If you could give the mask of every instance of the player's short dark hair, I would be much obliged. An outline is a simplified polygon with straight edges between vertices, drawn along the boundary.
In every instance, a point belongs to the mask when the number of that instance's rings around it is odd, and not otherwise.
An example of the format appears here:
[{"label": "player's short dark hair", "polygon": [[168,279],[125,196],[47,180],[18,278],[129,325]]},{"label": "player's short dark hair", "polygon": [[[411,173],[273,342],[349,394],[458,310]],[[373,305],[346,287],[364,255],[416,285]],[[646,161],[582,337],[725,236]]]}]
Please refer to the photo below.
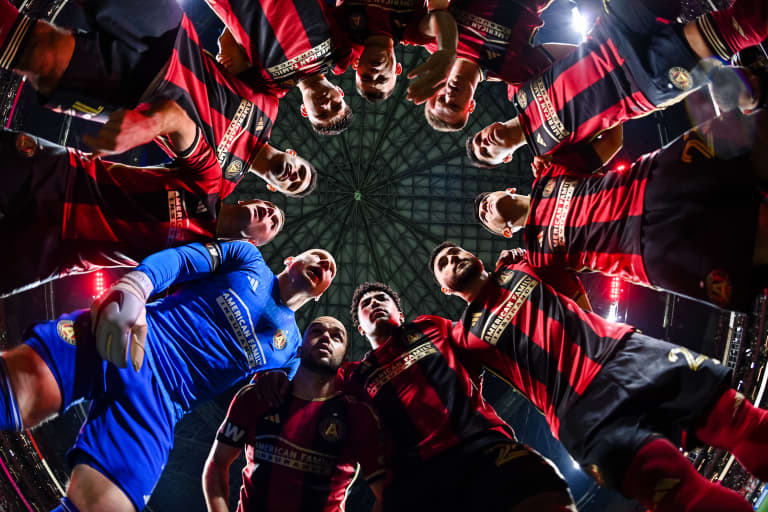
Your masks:
[{"label": "player's short dark hair", "polygon": [[326,123],[311,123],[314,130],[318,134],[327,136],[340,134],[348,128],[351,122],[353,115],[352,111],[348,104],[345,103],[345,109],[331,121]]},{"label": "player's short dark hair", "polygon": [[425,111],[425,117],[429,125],[434,129],[441,132],[453,132],[461,130],[466,126],[468,120],[468,116],[465,118],[454,123],[448,123],[439,118],[430,111],[425,104],[424,113]]},{"label": "player's short dark hair", "polygon": [[470,162],[474,167],[491,169],[492,168],[498,167],[498,164],[494,165],[489,164],[479,159],[474,150],[473,146],[472,141],[474,137],[470,137],[466,139],[465,145],[467,157]]},{"label": "player's short dark hair", "polygon": [[495,235],[499,234],[493,231],[484,223],[480,217],[480,208],[482,201],[490,195],[490,192],[482,192],[475,196],[474,202],[473,211],[475,219],[488,231]]},{"label": "player's short dark hair", "polygon": [[380,103],[384,101],[390,97],[394,91],[395,87],[394,85],[389,91],[381,91],[377,90],[367,91],[363,89],[356,82],[356,89],[359,95],[371,103]]},{"label": "player's short dark hair", "polygon": [[310,174],[310,181],[307,187],[302,191],[298,193],[294,194],[285,194],[289,197],[293,198],[300,199],[304,198],[313,193],[317,186],[318,178],[318,174],[317,170],[315,166],[308,162],[308,171]]},{"label": "player's short dark hair", "polygon": [[380,282],[365,282],[357,287],[354,292],[350,308],[350,313],[355,331],[359,328],[359,324],[357,310],[362,297],[367,293],[374,291],[381,291],[388,295],[394,301],[399,312],[403,313],[400,296],[392,288],[385,284]]},{"label": "player's short dark hair", "polygon": [[429,266],[430,275],[432,276],[434,281],[439,285],[440,285],[435,275],[434,268],[435,261],[438,255],[443,249],[451,247],[459,247],[456,243],[449,241],[444,241],[433,249],[430,257]]}]

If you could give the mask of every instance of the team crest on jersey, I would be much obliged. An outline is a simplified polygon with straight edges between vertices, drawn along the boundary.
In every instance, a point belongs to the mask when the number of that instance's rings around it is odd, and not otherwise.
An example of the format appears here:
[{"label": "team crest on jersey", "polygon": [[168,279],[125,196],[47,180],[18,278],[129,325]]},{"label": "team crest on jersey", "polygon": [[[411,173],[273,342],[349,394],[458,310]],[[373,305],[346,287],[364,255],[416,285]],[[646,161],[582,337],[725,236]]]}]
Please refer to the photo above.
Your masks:
[{"label": "team crest on jersey", "polygon": [[403,338],[406,346],[412,345],[418,341],[423,337],[422,333],[418,331],[413,330],[411,331],[405,331]]},{"label": "team crest on jersey", "polygon": [[556,185],[556,184],[555,180],[549,180],[546,185],[542,193],[542,197],[545,198],[549,198],[552,194]]},{"label": "team crest on jersey", "polygon": [[501,286],[505,286],[507,284],[512,280],[514,276],[514,270],[505,269],[497,274],[495,277],[496,282]]},{"label": "team crest on jersey", "polygon": [[348,18],[349,26],[354,29],[358,30],[363,29],[366,24],[366,18],[361,14],[351,14]]},{"label": "team crest on jersey", "polygon": [[57,323],[57,333],[62,340],[71,345],[76,345],[76,339],[75,335],[74,324],[72,320],[62,320]]},{"label": "team crest on jersey", "polygon": [[240,160],[233,160],[229,165],[226,170],[225,175],[225,179],[232,181],[237,179],[240,175],[242,171],[243,165]]},{"label": "team crest on jersey", "polygon": [[729,275],[725,271],[714,269],[706,276],[705,283],[708,298],[718,305],[724,307],[730,304],[733,292],[733,288],[732,281]]},{"label": "team crest on jersey", "polygon": [[689,91],[693,86],[693,80],[690,72],[683,68],[675,66],[670,69],[668,75],[671,82],[676,88],[682,91]]},{"label": "team crest on jersey", "polygon": [[517,102],[519,107],[523,110],[527,108],[528,104],[528,100],[527,95],[524,90],[520,90],[517,95]]},{"label": "team crest on jersey", "polygon": [[284,349],[287,343],[287,338],[283,330],[279,329],[275,331],[273,338],[273,345],[275,349],[280,350]]},{"label": "team crest on jersey", "polygon": [[346,427],[343,421],[339,417],[337,413],[335,413],[321,420],[318,429],[320,434],[326,441],[333,442],[337,442],[343,439],[346,434]]},{"label": "team crest on jersey", "polygon": [[583,470],[597,482],[601,486],[605,486],[606,484],[605,480],[598,466],[594,464],[588,464],[590,465],[583,466]]},{"label": "team crest on jersey", "polygon": [[27,134],[19,133],[16,138],[15,145],[17,150],[20,155],[26,158],[31,158],[36,154],[37,148],[37,144],[35,140]]}]

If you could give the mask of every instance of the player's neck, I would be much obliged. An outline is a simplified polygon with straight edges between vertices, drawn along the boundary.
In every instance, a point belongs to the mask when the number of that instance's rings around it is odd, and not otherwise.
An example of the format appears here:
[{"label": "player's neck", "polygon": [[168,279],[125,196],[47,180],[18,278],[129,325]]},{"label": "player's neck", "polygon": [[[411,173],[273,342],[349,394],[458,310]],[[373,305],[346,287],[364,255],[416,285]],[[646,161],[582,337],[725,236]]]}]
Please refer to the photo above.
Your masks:
[{"label": "player's neck", "polygon": [[460,297],[468,303],[472,302],[477,298],[488,281],[490,277],[487,271],[483,270],[479,276],[467,286],[465,290],[459,291],[455,291],[454,294]]},{"label": "player's neck", "polygon": [[525,136],[518,117],[515,117],[505,122],[501,123],[502,128],[495,133],[496,137],[500,139],[503,146],[513,152],[526,143]]},{"label": "player's neck", "polygon": [[301,399],[309,401],[327,398],[334,395],[338,392],[338,382],[336,377],[336,373],[323,373],[314,371],[301,365],[298,370],[292,382],[293,390],[293,394]]},{"label": "player's neck", "polygon": [[371,345],[374,350],[381,346],[389,339],[395,335],[400,330],[401,324],[383,323],[378,325],[374,332],[365,334]]},{"label": "player's neck", "polygon": [[227,240],[244,239],[240,230],[242,222],[239,221],[238,214],[240,210],[237,205],[221,204],[216,223],[215,230],[216,239]]}]

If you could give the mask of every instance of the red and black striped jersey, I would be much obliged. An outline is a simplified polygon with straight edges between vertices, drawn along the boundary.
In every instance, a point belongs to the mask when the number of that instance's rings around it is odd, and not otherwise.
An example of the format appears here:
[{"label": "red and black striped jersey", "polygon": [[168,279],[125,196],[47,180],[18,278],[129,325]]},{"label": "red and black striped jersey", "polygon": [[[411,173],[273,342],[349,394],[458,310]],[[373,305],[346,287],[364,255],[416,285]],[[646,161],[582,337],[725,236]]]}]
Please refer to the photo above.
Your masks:
[{"label": "red and black striped jersey", "polygon": [[574,401],[583,393],[604,365],[615,353],[622,338],[634,330],[631,326],[610,322],[592,313],[585,312],[574,302],[541,280],[532,267],[526,261],[501,268],[493,274],[476,299],[468,305],[454,331],[454,335],[468,351],[475,364],[485,366],[515,387],[543,412],[555,436],[559,433],[560,419]]},{"label": "red and black striped jersey", "polygon": [[221,197],[228,196],[249,169],[253,159],[268,141],[278,111],[279,99],[271,93],[253,88],[231,75],[208,53],[202,49],[196,32],[190,20],[183,15],[172,56],[162,79],[148,96],[153,97],[168,97],[178,102],[201,128],[208,144],[214,149],[224,177]]},{"label": "red and black striped jersey", "polygon": [[574,173],[557,164],[550,165],[535,179],[531,195],[530,213],[524,231],[524,244],[529,262],[535,267],[564,267],[575,271],[592,270],[649,286],[649,282],[642,256],[641,236],[646,184],[652,166],[653,154],[637,161],[628,170],[589,174]]},{"label": "red and black striped jersey", "polygon": [[631,119],[646,115],[656,109],[652,102],[641,92],[628,68],[625,57],[618,50],[613,31],[606,27],[609,23],[599,20],[586,41],[521,86],[509,88],[509,99],[514,102],[519,114],[518,118],[531,151],[538,156],[555,152],[565,147],[590,141],[601,132]]},{"label": "red and black striped jersey", "polygon": [[356,46],[356,50],[361,51],[365,41],[369,36],[384,35],[392,38],[394,43],[421,45],[429,43],[432,39],[421,34],[419,24],[428,14],[427,4],[425,0],[345,0],[343,4],[339,9],[342,11],[343,21],[350,43]]},{"label": "red and black striped jersey", "polygon": [[[68,149],[72,176],[67,185],[62,222],[62,238],[101,247],[97,261],[81,262],[84,267],[97,266],[135,266],[147,255],[170,247],[215,238],[217,217],[220,206],[220,192],[223,182],[217,160],[212,150],[198,133],[196,143],[169,166],[141,168],[95,159],[77,150]],[[120,249],[107,250],[114,246]]]},{"label": "red and black striped jersey", "polygon": [[402,326],[397,334],[366,355],[362,361],[346,366],[345,372],[348,391],[372,403],[393,440],[393,473],[397,474],[398,468],[426,460],[478,434],[493,431],[512,437],[511,429],[482,398],[479,381],[474,380],[459,358],[455,343],[451,338],[452,321],[444,318],[432,316],[421,316]]},{"label": "red and black striped jersey", "polygon": [[362,467],[362,475],[371,483],[385,473],[386,455],[378,419],[370,406],[345,394],[338,394],[323,400],[306,400],[290,394],[279,408],[268,408],[253,390],[253,384],[241,389],[233,399],[226,417],[217,434],[217,441],[236,447],[244,447],[247,465],[244,469],[238,511],[277,511],[281,512],[308,510],[335,512],[344,509],[347,493],[357,475],[357,463]]},{"label": "red and black striped jersey", "polygon": [[[487,78],[495,78],[510,83],[522,83],[547,68],[551,62],[548,54],[539,47],[533,47],[532,42],[536,32],[543,24],[540,14],[550,4],[552,0],[456,0],[451,3],[449,10],[456,20],[459,37],[456,57],[467,59],[479,65]],[[431,53],[437,49],[436,43],[431,43],[426,46]]]},{"label": "red and black striped jersey", "polygon": [[328,15],[323,0],[206,0],[245,51],[253,67],[241,76],[249,82],[262,81],[281,98],[301,79],[311,75],[333,71],[338,62],[340,66],[339,71],[346,69],[349,51],[342,43],[345,39],[343,31],[335,24],[332,16]]}]

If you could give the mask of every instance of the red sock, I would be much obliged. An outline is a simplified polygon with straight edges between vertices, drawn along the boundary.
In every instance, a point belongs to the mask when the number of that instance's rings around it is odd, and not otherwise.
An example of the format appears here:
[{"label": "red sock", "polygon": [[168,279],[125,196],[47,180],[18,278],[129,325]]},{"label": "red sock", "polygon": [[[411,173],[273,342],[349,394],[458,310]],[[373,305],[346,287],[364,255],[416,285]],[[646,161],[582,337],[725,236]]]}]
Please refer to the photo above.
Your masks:
[{"label": "red sock", "polygon": [[18,52],[26,37],[29,33],[29,29],[34,25],[34,21],[27,17],[19,13],[18,9],[7,0],[0,0],[0,68],[11,69],[15,63]]},{"label": "red sock", "polygon": [[687,458],[667,439],[657,438],[647,444],[636,454],[625,475],[622,490],[626,496],[637,500],[654,512],[753,512],[752,508],[743,497],[736,492],[711,482],[699,474]]},{"label": "red sock", "polygon": [[713,52],[726,61],[742,49],[759,44],[768,36],[768,3],[764,0],[736,0],[732,6],[725,10],[712,12],[702,16],[696,20],[699,30]]},{"label": "red sock", "polygon": [[713,409],[706,419],[705,424],[696,431],[697,437],[702,441],[713,446],[726,449],[731,452],[742,465],[753,475],[762,480],[768,480],[768,410],[756,408],[741,394],[731,388],[721,396]]}]

